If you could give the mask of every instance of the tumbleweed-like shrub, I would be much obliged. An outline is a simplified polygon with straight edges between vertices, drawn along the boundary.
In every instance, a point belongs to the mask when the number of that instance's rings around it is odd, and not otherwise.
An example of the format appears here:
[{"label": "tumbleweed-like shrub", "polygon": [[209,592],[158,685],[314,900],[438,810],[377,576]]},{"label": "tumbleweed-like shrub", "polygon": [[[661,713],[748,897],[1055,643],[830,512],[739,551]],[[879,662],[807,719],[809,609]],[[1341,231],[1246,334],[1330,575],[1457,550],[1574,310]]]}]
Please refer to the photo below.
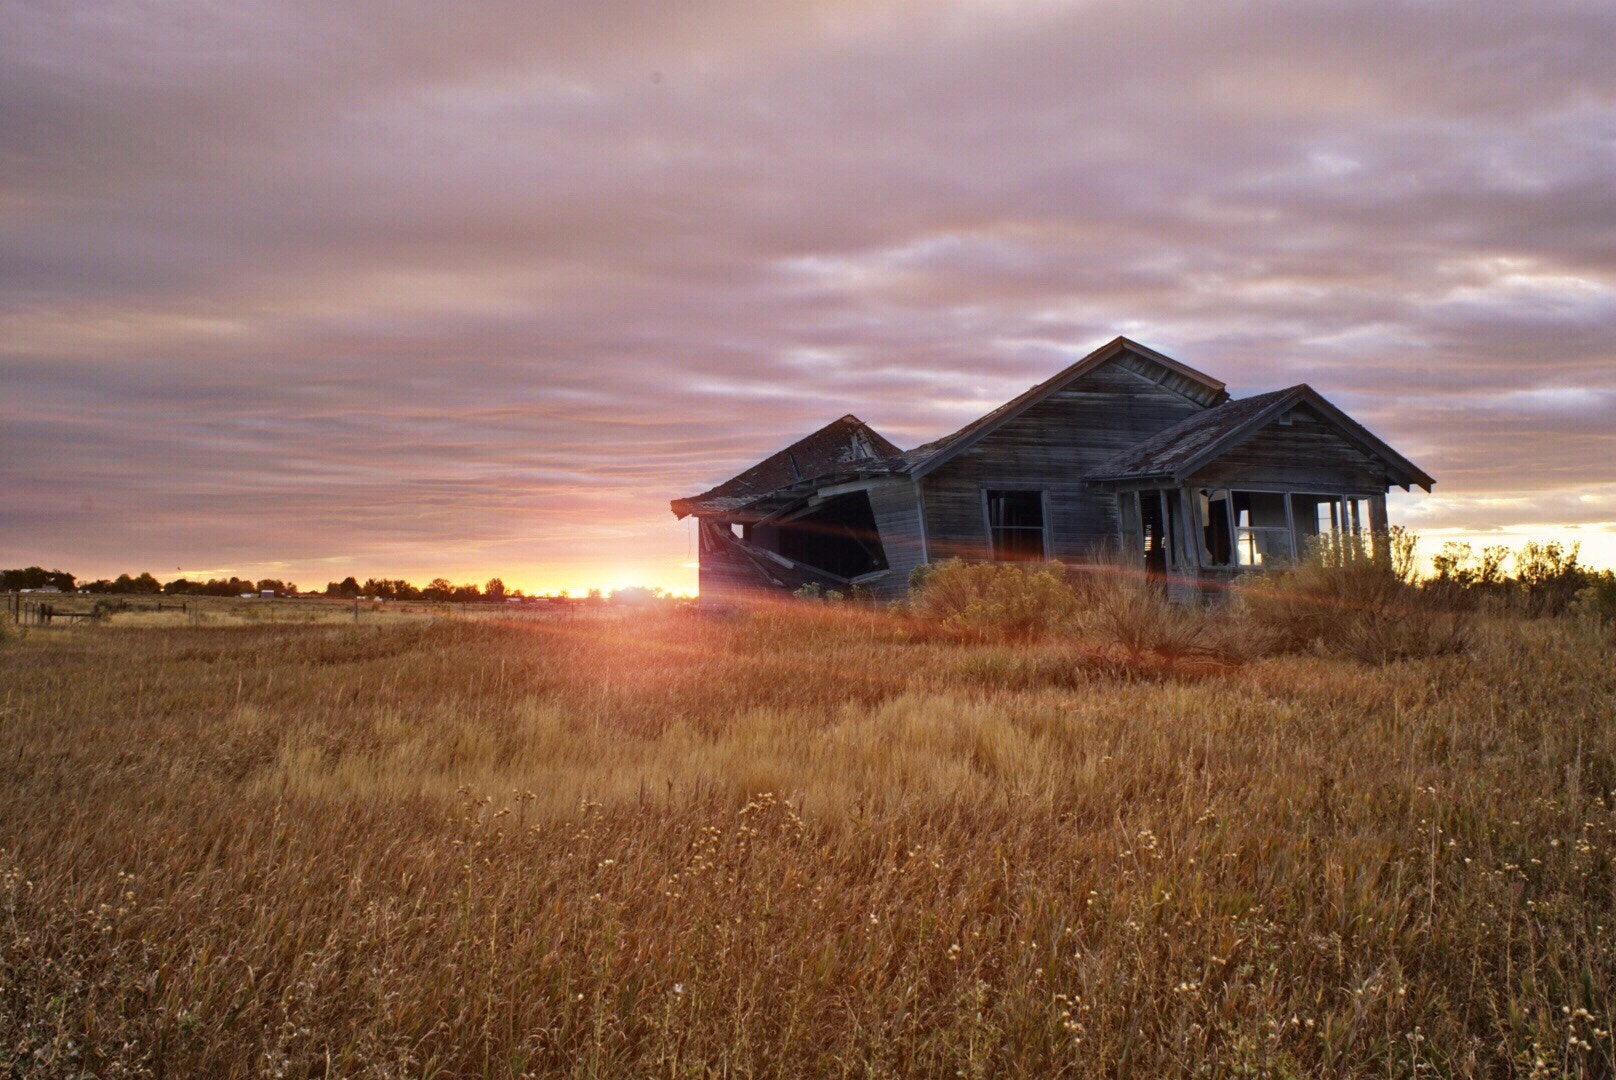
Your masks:
[{"label": "tumbleweed-like shrub", "polygon": [[976,636],[1036,637],[1051,632],[1071,630],[1076,626],[1081,601],[1066,569],[1058,563],[976,563],[953,559],[929,566],[912,577],[911,611],[924,618],[934,619],[950,629]]},{"label": "tumbleweed-like shrub", "polygon": [[1397,527],[1373,536],[1319,538],[1293,567],[1253,576],[1236,587],[1236,615],[1250,630],[1254,647],[1275,653],[1308,651],[1352,657],[1373,664],[1461,651],[1465,643],[1467,618],[1416,587],[1415,536]]}]

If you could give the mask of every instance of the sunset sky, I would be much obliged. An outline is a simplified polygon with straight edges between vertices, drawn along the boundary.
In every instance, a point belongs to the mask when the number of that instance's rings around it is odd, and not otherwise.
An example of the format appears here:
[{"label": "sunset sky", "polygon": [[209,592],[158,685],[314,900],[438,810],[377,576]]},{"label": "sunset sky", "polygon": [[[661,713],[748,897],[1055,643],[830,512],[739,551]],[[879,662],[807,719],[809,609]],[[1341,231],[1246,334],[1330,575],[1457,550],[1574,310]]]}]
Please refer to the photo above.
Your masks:
[{"label": "sunset sky", "polygon": [[740,3],[120,3],[0,3],[0,567],[43,563],[90,577],[128,572],[289,578],[308,588],[345,575],[487,580],[538,590],[641,583],[694,590],[691,532],[667,507],[847,411],[906,448],[952,430],[1120,333],[1225,380],[1236,396],[1307,381],[1437,478],[1436,494],[1394,498],[1391,518],[1440,541],[1582,540],[1587,562],[1616,566],[1616,3],[1518,3]]}]

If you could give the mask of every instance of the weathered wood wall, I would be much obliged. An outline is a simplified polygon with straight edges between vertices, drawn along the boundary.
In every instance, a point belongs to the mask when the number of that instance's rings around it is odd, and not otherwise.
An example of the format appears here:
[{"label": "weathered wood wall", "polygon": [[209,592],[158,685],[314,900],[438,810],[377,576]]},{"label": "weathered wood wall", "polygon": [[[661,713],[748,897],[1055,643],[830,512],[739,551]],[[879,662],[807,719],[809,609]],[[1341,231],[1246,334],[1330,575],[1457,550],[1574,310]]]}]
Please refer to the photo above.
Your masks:
[{"label": "weathered wood wall", "polygon": [[1098,547],[1116,545],[1118,532],[1116,495],[1089,486],[1082,478],[1103,461],[1200,410],[1201,406],[1113,361],[1085,375],[996,430],[921,480],[930,558],[987,558],[988,537],[982,499],[983,489],[1044,490],[1049,492],[1046,536],[1056,559],[1082,561]]},{"label": "weathered wood wall", "polygon": [[909,575],[914,568],[925,561],[918,493],[914,482],[905,477],[874,481],[866,488],[889,568],[887,574],[863,585],[874,597],[885,600],[902,599],[907,593]]},{"label": "weathered wood wall", "polygon": [[698,525],[698,580],[699,602],[702,607],[725,607],[741,604],[757,597],[760,590],[771,591],[768,583],[764,581],[750,562],[737,556],[724,545],[716,542],[714,534],[728,531],[727,527],[713,522],[701,521]]}]

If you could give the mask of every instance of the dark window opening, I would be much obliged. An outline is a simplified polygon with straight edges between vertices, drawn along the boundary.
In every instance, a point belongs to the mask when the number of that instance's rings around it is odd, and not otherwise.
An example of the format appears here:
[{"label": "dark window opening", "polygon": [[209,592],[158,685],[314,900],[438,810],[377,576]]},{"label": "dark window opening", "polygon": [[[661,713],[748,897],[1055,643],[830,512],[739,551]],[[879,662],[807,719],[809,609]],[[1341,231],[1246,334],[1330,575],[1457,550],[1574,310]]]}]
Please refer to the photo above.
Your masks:
[{"label": "dark window opening", "polygon": [[1039,561],[1045,558],[1043,499],[1041,491],[987,491],[986,496],[989,531],[993,559],[1005,561]]},{"label": "dark window opening", "polygon": [[1231,565],[1233,558],[1233,550],[1231,528],[1231,505],[1228,490],[1204,491],[1200,493],[1203,524],[1203,539],[1209,563],[1218,566]]},{"label": "dark window opening", "polygon": [[888,568],[868,494],[861,491],[833,497],[812,510],[794,518],[754,529],[755,539],[786,558],[843,578],[851,578]]},{"label": "dark window opening", "polygon": [[1164,518],[1162,494],[1158,491],[1140,491],[1139,495],[1142,544],[1146,573],[1165,576],[1170,562],[1169,522]]}]

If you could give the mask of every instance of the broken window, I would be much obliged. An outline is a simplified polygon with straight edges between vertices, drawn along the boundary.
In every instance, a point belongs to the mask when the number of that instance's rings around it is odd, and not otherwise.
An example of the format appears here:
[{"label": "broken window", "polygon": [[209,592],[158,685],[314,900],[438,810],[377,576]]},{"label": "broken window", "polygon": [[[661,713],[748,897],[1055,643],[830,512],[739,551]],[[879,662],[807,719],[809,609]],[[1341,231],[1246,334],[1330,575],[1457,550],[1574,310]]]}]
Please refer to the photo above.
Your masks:
[{"label": "broken window", "polygon": [[1313,537],[1333,537],[1349,530],[1344,527],[1343,503],[1339,495],[1296,493],[1291,496],[1293,518],[1298,536],[1299,546],[1305,546]]},{"label": "broken window", "polygon": [[1372,531],[1372,525],[1370,515],[1370,500],[1366,498],[1356,498],[1350,497],[1345,500],[1345,507],[1352,531],[1356,533],[1368,533]]},{"label": "broken window", "polygon": [[868,495],[863,490],[829,498],[792,516],[755,526],[750,530],[752,542],[786,558],[843,578],[852,578],[887,568],[887,563]]},{"label": "broken window", "polygon": [[1368,498],[1326,494],[1299,493],[1292,495],[1292,506],[1299,551],[1319,546],[1342,552],[1370,552],[1368,541],[1357,541],[1349,545],[1342,544],[1349,537],[1365,537],[1371,530]]},{"label": "broken window", "polygon": [[1236,565],[1243,567],[1257,567],[1293,558],[1292,540],[1285,495],[1277,492],[1233,491],[1231,495],[1232,512],[1234,517],[1234,550]]},{"label": "broken window", "polygon": [[1043,498],[1041,491],[989,491],[985,492],[992,558],[1003,561],[1037,561],[1046,558],[1044,530]]},{"label": "broken window", "polygon": [[1209,564],[1219,566],[1231,565],[1233,553],[1231,526],[1232,520],[1230,494],[1226,489],[1204,489],[1199,493],[1200,503],[1200,518],[1203,524],[1203,541]]}]

